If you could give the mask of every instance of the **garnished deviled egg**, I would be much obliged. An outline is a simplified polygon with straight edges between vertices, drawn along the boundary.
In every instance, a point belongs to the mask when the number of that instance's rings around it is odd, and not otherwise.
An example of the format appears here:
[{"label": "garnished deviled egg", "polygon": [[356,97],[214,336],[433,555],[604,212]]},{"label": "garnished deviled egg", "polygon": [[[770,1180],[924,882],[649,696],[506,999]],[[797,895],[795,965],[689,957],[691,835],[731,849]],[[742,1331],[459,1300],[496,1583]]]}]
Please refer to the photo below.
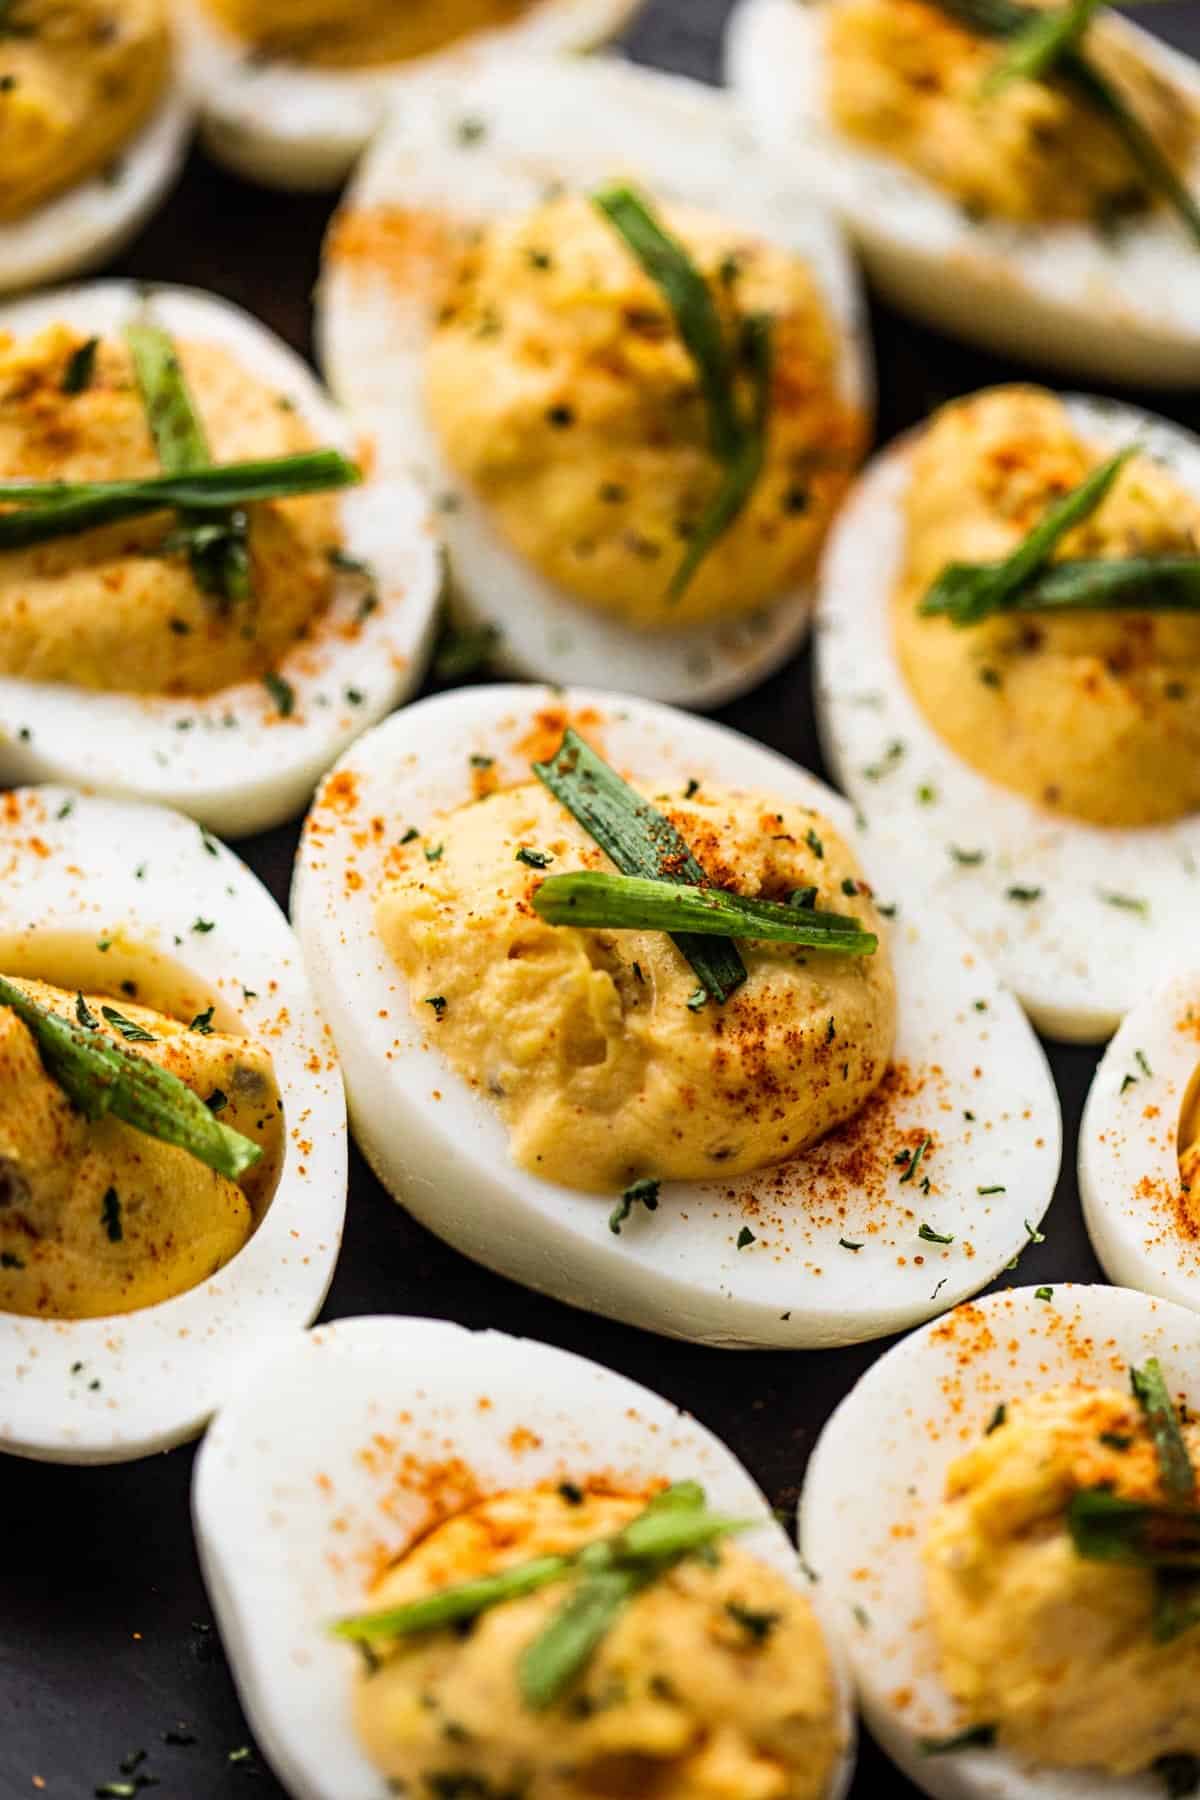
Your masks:
[{"label": "garnished deviled egg", "polygon": [[241,862],[192,820],[167,810],[49,787],[9,791],[0,810],[0,1313],[0,1449],[44,1460],[97,1464],[143,1457],[196,1434],[217,1403],[243,1380],[245,1358],[264,1337],[308,1324],[322,1302],[337,1256],[347,1183],[345,1119],[337,1057],[311,999],[295,940],[275,903]]},{"label": "garnished deviled egg", "polygon": [[434,1321],[382,1317],[338,1322],[271,1351],[213,1425],[197,1462],[192,1505],[204,1573],[235,1679],[258,1741],[295,1800],[341,1800],[391,1791],[412,1795],[521,1795],[530,1800],[622,1793],[839,1800],[850,1784],[855,1725],[841,1666],[823,1641],[820,1588],[809,1583],[760,1489],[721,1441],[656,1394],[597,1364],[536,1342]]},{"label": "garnished deviled egg", "polygon": [[190,132],[190,108],[176,87],[167,0],[7,0],[0,32],[0,141],[5,149],[0,169],[0,292],[32,286],[81,270],[111,257],[145,220],[176,178]]},{"label": "garnished deviled egg", "polygon": [[365,161],[329,236],[317,305],[322,357],[331,386],[372,441],[382,470],[413,472],[434,496],[449,555],[452,600],[466,624],[494,635],[493,661],[514,673],[567,683],[593,680],[656,699],[709,706],[753,686],[792,651],[808,630],[816,553],[865,446],[873,392],[855,279],[835,229],[751,145],[725,97],[695,84],[616,64],[560,66],[532,60],[497,63],[468,82],[434,84],[410,98]]},{"label": "garnished deviled egg", "polygon": [[185,47],[184,76],[201,115],[206,144],[221,161],[254,179],[293,190],[336,187],[383,122],[392,103],[406,104],[411,88],[440,74],[458,77],[464,67],[510,48],[550,53],[588,49],[614,35],[634,12],[638,0],[394,0],[383,6],[369,0],[181,0],[177,10]]},{"label": "garnished deviled egg", "polygon": [[870,465],[836,526],[824,561],[818,632],[818,704],[826,752],[883,854],[903,860],[915,880],[956,914],[1047,1033],[1091,1042],[1109,1035],[1129,1008],[1192,948],[1200,889],[1200,443],[1186,431],[1130,407],[1023,387],[1001,387],[952,402]]},{"label": "garnished deviled egg", "polygon": [[[402,701],[420,680],[434,627],[440,574],[424,503],[410,483],[357,471],[347,426],[296,355],[241,309],[198,291],[103,283],[48,294],[0,308],[0,503],[0,644],[0,779],[55,779],[175,805],[229,836],[264,829],[301,810],[319,777],[358,732]],[[172,481],[195,487],[194,504],[146,510]],[[124,505],[104,483],[148,484],[148,495]],[[224,477],[218,464],[230,467],[230,506],[217,506]],[[244,499],[278,476],[281,485],[258,500]]]},{"label": "garnished deviled egg", "polygon": [[1108,1048],[1093,1082],[1079,1138],[1079,1179],[1086,1223],[1096,1253],[1111,1280],[1200,1309],[1200,970],[1193,966],[1169,978],[1131,1010]]},{"label": "garnished deviled egg", "polygon": [[727,64],[750,125],[847,224],[880,291],[901,309],[989,348],[1102,378],[1160,386],[1194,386],[1200,377],[1200,71],[1195,63],[1106,9],[1094,20],[1075,7],[1075,32],[1044,18],[1045,7],[990,0],[743,0],[731,23]]},{"label": "garnished deviled egg", "polygon": [[853,1669],[865,1718],[885,1749],[922,1791],[940,1800],[1155,1800],[1192,1791],[1200,1765],[1200,1609],[1197,1605],[1200,1319],[1186,1309],[1119,1288],[1062,1285],[1011,1290],[959,1308],[898,1344],[869,1369],[826,1425],[809,1465],[800,1510],[801,1550]]},{"label": "garnished deviled egg", "polygon": [[652,704],[604,694],[511,686],[463,690],[422,702],[363,738],[322,785],[306,826],[294,882],[294,915],[316,992],[340,1047],[357,1138],[383,1183],[425,1225],[484,1264],[572,1303],[679,1337],[730,1346],[842,1344],[901,1328],[980,1288],[1036,1237],[1059,1170],[1059,1111],[1033,1032],[964,935],[856,837],[848,806],[815,778],[738,734]]}]

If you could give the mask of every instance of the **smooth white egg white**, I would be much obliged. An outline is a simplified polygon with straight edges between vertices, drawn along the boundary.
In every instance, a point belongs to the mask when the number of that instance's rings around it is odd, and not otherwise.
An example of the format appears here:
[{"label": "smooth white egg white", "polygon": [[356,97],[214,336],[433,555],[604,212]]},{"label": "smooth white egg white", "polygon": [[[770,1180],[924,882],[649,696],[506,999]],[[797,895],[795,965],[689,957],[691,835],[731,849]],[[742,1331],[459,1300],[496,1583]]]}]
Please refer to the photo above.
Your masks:
[{"label": "smooth white egg white", "polygon": [[358,215],[398,206],[460,219],[487,219],[532,209],[556,183],[586,192],[619,177],[644,185],[654,197],[711,211],[795,252],[814,273],[839,336],[841,391],[848,404],[869,415],[874,405],[873,375],[858,282],[836,228],[814,209],[809,194],[758,153],[725,96],[694,82],[600,59],[570,65],[518,59],[497,62],[468,81],[430,85],[410,95],[361,166],[330,237],[317,296],[317,333],[321,360],[332,388],[377,447],[381,470],[412,472],[438,500],[457,604],[468,619],[500,631],[495,660],[507,673],[570,684],[602,678],[612,688],[674,703],[711,707],[753,687],[791,654],[807,635],[813,596],[811,581],[754,615],[671,631],[639,632],[581,602],[547,580],[507,544],[486,507],[448,467],[426,410],[424,363],[433,322],[429,294],[361,251],[339,256],[338,244]]},{"label": "smooth white egg white", "polygon": [[1187,1228],[1179,1163],[1181,1116],[1200,1070],[1200,970],[1193,965],[1158,987],[1129,1012],[1107,1050],[1094,1079],[1081,1128],[1078,1178],[1091,1244],[1112,1281],[1200,1309],[1200,1244]]},{"label": "smooth white egg white", "polygon": [[337,186],[385,120],[393,103],[404,105],[411,88],[440,75],[457,79],[477,63],[512,49],[548,54],[589,49],[617,33],[635,10],[639,0],[542,0],[516,21],[449,46],[445,52],[402,63],[359,69],[324,68],[257,56],[210,15],[202,0],[184,0],[178,11],[184,46],[184,81],[201,113],[203,139],[215,157],[238,172],[266,184],[294,190],[323,190]]},{"label": "smooth white egg white", "polygon": [[[880,853],[905,865],[916,884],[955,915],[1023,1002],[1039,1029],[1058,1039],[1092,1042],[1109,1037],[1126,1011],[1192,950],[1200,891],[1200,814],[1164,826],[1112,831],[1048,813],[975,771],[938,737],[908,690],[891,641],[890,602],[906,556],[904,510],[913,442],[901,439],[869,465],[834,527],[823,564],[817,626],[816,697],[825,753],[840,782],[867,820]],[[1062,397],[1079,434],[1109,453],[1135,440],[1190,489],[1200,495],[1200,441],[1181,428],[1129,406],[1077,396]]]},{"label": "smooth white egg white", "polygon": [[[204,1575],[241,1698],[257,1739],[294,1800],[377,1800],[381,1779],[358,1744],[349,1710],[357,1658],[326,1632],[331,1620],[364,1609],[369,1572],[383,1552],[398,1556],[431,1523],[428,1466],[463,1466],[483,1495],[604,1473],[633,1491],[661,1480],[699,1479],[714,1509],[759,1522],[739,1540],[743,1547],[805,1591],[821,1618],[822,1596],[807,1580],[764,1495],[729,1449],[704,1427],[648,1389],[591,1361],[541,1343],[424,1319],[373,1317],[339,1321],[271,1351],[254,1365],[240,1394],[222,1409],[196,1461],[192,1512]],[[854,1763],[854,1719],[840,1658],[835,1654],[843,1753],[827,1800],[842,1800]]]},{"label": "smooth white egg white", "polygon": [[[320,776],[359,732],[403,702],[421,680],[435,631],[441,579],[438,551],[421,495],[406,479],[369,477],[337,498],[345,548],[369,573],[341,572],[329,611],[280,662],[277,672],[291,690],[293,708],[285,717],[277,693],[255,680],[199,698],[100,692],[0,675],[0,781],[56,780],[176,806],[224,835],[239,836],[269,828],[301,811]],[[197,290],[105,282],[52,292],[0,308],[0,328],[21,337],[62,321],[90,334],[112,335],[149,303],[154,318],[176,337],[220,345],[300,411],[320,444],[354,454],[354,442],[344,420],[301,359],[264,326],[234,305]]]},{"label": "smooth white egg white", "polygon": [[[860,249],[873,283],[894,305],[928,323],[1000,352],[1103,379],[1161,387],[1194,386],[1200,378],[1200,285],[1197,246],[1171,212],[1159,209],[1110,238],[1087,224],[1026,227],[994,220],[974,222],[943,192],[901,163],[854,142],[831,119],[826,96],[826,8],[798,0],[742,0],[730,22],[726,51],[727,71],[748,120],[770,150],[787,158],[794,175],[841,218]],[[1143,30],[1113,18],[1134,53],[1189,95],[1200,98],[1200,67]],[[1200,157],[1189,182],[1200,193]]]},{"label": "smooth white egg white", "polygon": [[1193,1406],[1200,1398],[1200,1321],[1194,1312],[1126,1290],[1069,1284],[1047,1289],[1016,1288],[965,1306],[898,1343],[869,1369],[827,1423],[809,1463],[800,1509],[800,1543],[832,1623],[850,1659],[865,1720],[882,1746],[912,1781],[935,1800],[1163,1800],[1159,1776],[1111,1777],[1097,1771],[1041,1768],[1020,1763],[1000,1747],[933,1756],[921,1750],[921,1737],[948,1738],[961,1724],[938,1678],[934,1640],[926,1613],[921,1551],[930,1520],[943,1496],[947,1466],[983,1434],[997,1404],[1065,1383],[1126,1387],[1129,1367],[1159,1356],[1174,1391],[1182,1388]]},{"label": "smooth white egg white", "polygon": [[306,1326],[319,1310],[336,1262],[345,1204],[347,1151],[343,1092],[331,1039],[313,1003],[296,942],[280,909],[245,865],[187,818],[160,808],[93,797],[51,786],[9,792],[0,811],[0,973],[42,978],[67,987],[120,994],[122,980],[136,981],[140,996],[184,1018],[214,1004],[216,1027],[257,1035],[271,1052],[285,1114],[285,1157],[277,1189],[260,1225],[242,1251],[210,1280],[166,1302],[117,1317],[67,1321],[0,1313],[0,1450],[42,1460],[81,1464],[134,1460],[195,1436],[217,1404],[242,1384],[245,1360],[262,1340]]},{"label": "smooth white egg white", "polygon": [[117,253],[149,218],[177,178],[191,133],[192,109],[180,92],[169,93],[154,114],[125,147],[116,162],[36,208],[24,217],[0,221],[0,294],[60,280],[104,262]]},{"label": "smooth white egg white", "polygon": [[[895,1090],[854,1129],[783,1165],[730,1181],[665,1184],[659,1209],[611,1233],[607,1199],[538,1180],[510,1160],[504,1126],[487,1099],[450,1069],[424,1020],[412,1017],[406,983],[374,930],[374,901],[391,844],[472,797],[471,755],[490,757],[501,788],[530,778],[529,733],[573,719],[624,774],[679,792],[693,776],[816,807],[854,844],[847,803],[794,764],[727,729],[642,701],[588,691],[501,686],[457,691],[421,702],[363,739],[325,782],[310,814],[296,867],[292,910],[316,993],[340,1048],[356,1137],[382,1182],[422,1223],[480,1263],[572,1304],[677,1337],[728,1347],[833,1345],[863,1340],[905,1327],[976,1291],[1019,1255],[1049,1204],[1061,1159],[1059,1105],[1042,1052],[1015,1002],[940,908],[917,900],[868,837],[858,847],[875,892],[900,910],[888,937],[899,990]],[[891,1153],[912,1142],[933,1139],[922,1166],[931,1188],[902,1183]],[[922,1223],[955,1240],[944,1246],[918,1237]],[[737,1248],[744,1225],[756,1241]]]}]

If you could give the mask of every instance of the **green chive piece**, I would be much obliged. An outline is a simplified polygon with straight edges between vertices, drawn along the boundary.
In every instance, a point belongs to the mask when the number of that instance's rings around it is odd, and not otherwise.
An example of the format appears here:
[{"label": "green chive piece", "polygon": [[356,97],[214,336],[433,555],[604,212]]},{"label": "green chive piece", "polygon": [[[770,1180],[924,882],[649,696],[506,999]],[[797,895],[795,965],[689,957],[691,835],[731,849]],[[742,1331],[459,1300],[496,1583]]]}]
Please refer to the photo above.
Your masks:
[{"label": "green chive piece", "polygon": [[1164,1489],[1173,1501],[1192,1501],[1196,1494],[1196,1479],[1187,1444],[1158,1359],[1150,1358],[1140,1369],[1130,1368],[1131,1388],[1143,1412],[1154,1441]]},{"label": "green chive piece", "polygon": [[101,1008],[102,1015],[109,1024],[119,1031],[122,1037],[131,1042],[156,1042],[154,1035],[110,1006],[104,1004]]},{"label": "green chive piece", "polygon": [[1200,1570],[1200,1509],[1183,1506],[1158,1506],[1122,1499],[1106,1489],[1086,1489],[1074,1495],[1067,1509],[1067,1524],[1076,1553],[1089,1560],[1106,1561],[1169,1570]]},{"label": "green chive piece", "polygon": [[[534,773],[606,853],[623,875],[703,887],[706,873],[673,825],[624,781],[572,728],[568,728],[557,753],[549,762],[533,765]],[[746,967],[732,941],[710,941],[698,933],[672,934],[674,942],[709,995],[720,1005],[747,979]]]},{"label": "green chive piece", "polygon": [[496,1605],[522,1597],[564,1577],[573,1566],[568,1556],[545,1556],[491,1576],[443,1589],[390,1610],[347,1618],[332,1626],[333,1635],[346,1641],[359,1642],[420,1634],[476,1617]]},{"label": "green chive piece", "polygon": [[794,908],[790,905],[747,898],[721,890],[633,876],[611,875],[597,871],[580,871],[547,877],[531,898],[534,909],[548,924],[581,928],[651,930],[790,943],[842,954],[870,955],[878,948],[878,938],[862,928],[854,917]]},{"label": "green chive piece", "polygon": [[1136,612],[1190,612],[1200,610],[1200,556],[1174,556],[1101,559],[1073,559],[1051,564],[1011,598],[1008,609],[1018,612],[1092,611],[1121,610]]},{"label": "green chive piece", "polygon": [[580,1580],[543,1631],[527,1646],[518,1663],[520,1693],[527,1707],[538,1712],[552,1706],[588,1662],[630,1599],[647,1583],[647,1571],[620,1567],[593,1573]]},{"label": "green chive piece", "polygon": [[92,384],[95,362],[100,340],[93,335],[76,348],[67,361],[60,385],[60,390],[64,395],[76,396],[86,391]]},{"label": "green chive piece", "polygon": [[1053,74],[1064,52],[1079,47],[1102,0],[1071,0],[1070,4],[1056,8],[1030,19],[1011,39],[1007,54],[985,80],[982,90],[985,96],[995,95],[1017,80],[1040,81]]},{"label": "green chive piece", "polygon": [[934,1756],[954,1754],[975,1748],[992,1748],[996,1741],[997,1729],[994,1724],[982,1723],[967,1728],[951,1736],[942,1739],[925,1737],[917,1741],[923,1755]]}]

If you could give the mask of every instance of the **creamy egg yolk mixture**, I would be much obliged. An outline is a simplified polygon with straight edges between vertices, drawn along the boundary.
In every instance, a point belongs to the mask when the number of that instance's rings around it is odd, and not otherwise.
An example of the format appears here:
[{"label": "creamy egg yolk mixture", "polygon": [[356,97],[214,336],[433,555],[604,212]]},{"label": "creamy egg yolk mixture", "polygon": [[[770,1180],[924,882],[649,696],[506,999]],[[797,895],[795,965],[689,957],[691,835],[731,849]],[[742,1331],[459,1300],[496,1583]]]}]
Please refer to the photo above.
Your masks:
[{"label": "creamy egg yolk mixture", "polygon": [[19,218],[55,195],[112,165],[163,95],[170,76],[170,49],[165,0],[10,0],[0,38],[0,220]]},{"label": "creamy egg yolk mixture", "polygon": [[[658,932],[582,930],[545,925],[529,903],[544,872],[517,859],[522,849],[552,858],[544,873],[614,867],[587,834],[539,783],[530,783],[486,797],[445,817],[420,841],[403,848],[377,899],[377,926],[383,942],[409,981],[413,1006],[434,1045],[463,1077],[494,1101],[508,1127],[513,1158],[529,1172],[578,1188],[611,1193],[642,1177],[678,1180],[741,1174],[799,1152],[860,1108],[886,1073],[894,1034],[895,992],[886,947],[867,957],[841,957],[788,945],[741,944],[749,980],[723,1005],[690,1006],[698,979],[666,935]],[[797,888],[817,887],[816,908],[851,914],[877,933],[881,925],[850,850],[823,816],[761,795],[705,786],[690,799],[646,792],[686,839],[712,882],[749,896],[785,901]]]},{"label": "creamy egg yolk mixture", "polygon": [[1192,1092],[1185,1104],[1182,1112],[1179,1136],[1181,1172],[1183,1183],[1190,1200],[1188,1212],[1194,1216],[1200,1228],[1200,1068],[1194,1078]]},{"label": "creamy egg yolk mixture", "polygon": [[[1003,44],[972,33],[927,0],[831,0],[828,19],[829,104],[836,123],[847,135],[905,164],[957,202],[972,218],[1051,223],[1085,220],[1109,231],[1126,215],[1145,209],[1151,199],[1120,139],[1098,113],[1060,81],[1015,80],[988,93],[986,81],[1006,53]],[[1119,90],[1136,116],[1177,168],[1184,169],[1200,144],[1200,116],[1186,97],[1138,58],[1102,20],[1088,29],[1088,53]]]},{"label": "creamy egg yolk mixture", "polygon": [[252,43],[264,53],[288,59],[335,66],[367,66],[405,60],[435,52],[460,39],[508,24],[532,8],[537,0],[245,0],[243,0],[205,0],[211,11],[232,33]]},{"label": "creamy egg yolk mixture", "polygon": [[[0,672],[31,680],[138,693],[203,695],[272,669],[331,599],[334,577],[329,558],[339,539],[335,502],[318,494],[251,507],[249,540],[253,592],[250,600],[230,603],[201,589],[184,554],[164,554],[164,541],[179,522],[173,513],[130,521],[0,554]],[[94,481],[162,473],[127,350],[121,341],[102,341],[83,392],[63,392],[67,368],[86,339],[62,325],[22,341],[0,332],[0,477]],[[313,436],[287,397],[267,386],[225,349],[209,343],[181,343],[178,354],[215,463],[273,457],[313,448]]]},{"label": "creamy egg yolk mixture", "polygon": [[722,484],[723,472],[710,451],[706,411],[693,365],[666,301],[612,227],[584,197],[565,195],[528,214],[463,232],[427,354],[427,402],[448,462],[484,501],[504,538],[548,581],[637,628],[669,628],[753,610],[810,573],[820,542],[863,446],[863,421],[838,396],[838,335],[803,262],[705,215],[664,208],[659,215],[708,282],[731,339],[738,319],[759,312],[775,317],[775,367],[765,469],[743,514],[706,557],[682,597],[672,600],[667,591],[694,532]]},{"label": "creamy egg yolk mixture", "polygon": [[[939,411],[917,441],[906,500],[907,546],[903,576],[893,598],[894,645],[909,688],[929,722],[957,754],[987,777],[1046,808],[1101,826],[1136,827],[1177,819],[1200,809],[1200,619],[1196,615],[1111,612],[995,616],[969,628],[917,613],[920,601],[949,562],[992,562],[1008,555],[1051,506],[1113,452],[1080,439],[1059,399],[1038,389],[1016,387],[988,390]],[[1137,455],[1090,519],[1061,539],[1054,560],[1196,553],[1200,545],[1200,503],[1163,467]]]},{"label": "creamy egg yolk mixture", "polygon": [[[482,1614],[465,1637],[448,1630],[384,1646],[382,1663],[358,1683],[354,1710],[369,1756],[408,1793],[519,1794],[534,1800],[822,1800],[840,1747],[834,1689],[827,1653],[808,1601],[783,1578],[732,1544],[723,1544],[715,1568],[691,1558],[641,1592],[621,1613],[576,1683],[545,1713],[524,1708],[517,1683],[518,1658],[562,1604],[565,1590],[554,1586]],[[489,1499],[425,1536],[374,1590],[371,1606],[386,1607],[544,1555],[568,1552],[617,1531],[642,1509],[644,1500],[563,1491],[528,1491]]]},{"label": "creamy egg yolk mixture", "polygon": [[[925,1541],[925,1563],[930,1609],[945,1684],[972,1723],[995,1726],[1001,1745],[1039,1765],[1097,1767],[1118,1775],[1143,1769],[1165,1754],[1200,1754],[1200,1630],[1192,1629],[1163,1644],[1153,1641],[1153,1575],[1147,1569],[1079,1557],[1064,1523],[1066,1509],[1075,1493],[1105,1485],[1123,1499],[1164,1502],[1155,1448],[1140,1408],[1132,1396],[1115,1391],[1060,1387],[1008,1405],[1005,1419],[949,1470],[946,1496]],[[1200,1459],[1200,1427],[1185,1428],[1193,1463]]]},{"label": "creamy egg yolk mixture", "polygon": [[[245,1037],[202,1033],[121,996],[85,996],[99,1032],[176,1075],[205,1100],[225,1095],[221,1121],[263,1146],[264,1155],[238,1186],[180,1149],[143,1134],[110,1115],[89,1123],[45,1070],[33,1037],[11,1009],[0,1006],[0,1311],[63,1319],[125,1313],[166,1300],[209,1278],[243,1247],[268,1203],[278,1178],[283,1152],[282,1116],[270,1055]],[[38,982],[13,978],[15,984],[62,1016],[75,1018],[76,996]],[[119,1028],[103,1019],[105,1005],[152,1035],[154,1042],[129,1043]]]}]

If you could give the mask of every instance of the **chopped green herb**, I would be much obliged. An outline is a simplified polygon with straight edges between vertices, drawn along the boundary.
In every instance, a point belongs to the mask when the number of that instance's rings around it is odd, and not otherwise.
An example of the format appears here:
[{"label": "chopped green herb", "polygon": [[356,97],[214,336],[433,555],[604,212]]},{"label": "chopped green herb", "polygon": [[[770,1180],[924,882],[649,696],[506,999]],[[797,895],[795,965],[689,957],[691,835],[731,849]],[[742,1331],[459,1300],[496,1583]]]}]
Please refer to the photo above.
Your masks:
[{"label": "chopped green herb", "polygon": [[121,1204],[116,1188],[109,1185],[103,1197],[101,1213],[101,1223],[109,1240],[114,1243],[122,1241],[124,1235],[121,1214]]},{"label": "chopped green herb", "polygon": [[103,1018],[127,1040],[133,1042],[156,1042],[155,1036],[140,1025],[124,1016],[112,1006],[104,1005],[101,1009]]},{"label": "chopped green herb", "polygon": [[540,870],[546,868],[553,862],[554,858],[552,854],[522,846],[516,852],[515,860],[535,869]]},{"label": "chopped green herb", "polygon": [[976,1191],[979,1196],[985,1197],[1005,1193],[1006,1187],[1000,1184],[995,1184],[984,1186],[978,1186]]},{"label": "chopped green herb", "polygon": [[624,1224],[632,1214],[634,1206],[640,1204],[649,1212],[657,1211],[661,1182],[652,1178],[642,1178],[632,1184],[624,1191],[618,1204],[611,1214],[609,1220],[609,1229],[615,1235],[620,1235]]},{"label": "chopped green herb", "polygon": [[[912,1182],[925,1156],[930,1149],[932,1144],[931,1136],[925,1135],[915,1150],[903,1156],[906,1171],[899,1177],[902,1184]],[[898,1156],[897,1161],[902,1160]]]},{"label": "chopped green herb", "polygon": [[782,1616],[779,1612],[748,1608],[735,1601],[726,1602],[725,1610],[728,1615],[757,1646],[765,1643]]},{"label": "chopped green herb", "polygon": [[295,690],[291,683],[276,671],[268,671],[263,677],[263,684],[281,717],[286,718],[293,716],[295,708]]},{"label": "chopped green herb", "polygon": [[424,1003],[432,1008],[436,1016],[440,1020],[444,1014],[448,1004],[445,997],[440,995],[427,998]]},{"label": "chopped green herb", "polygon": [[740,1251],[757,1241],[756,1235],[750,1228],[743,1226],[739,1232],[736,1242],[736,1249]]},{"label": "chopped green herb", "polygon": [[73,396],[78,395],[90,388],[93,379],[95,362],[100,340],[94,336],[87,339],[75,349],[68,359],[60,385],[62,393]]},{"label": "chopped green herb", "polygon": [[1054,1290],[1052,1286],[1042,1286],[1035,1290],[1035,1297],[1040,1300],[1046,1302],[1050,1302],[1053,1300]]},{"label": "chopped green herb", "polygon": [[838,1240],[838,1246],[852,1252],[858,1252],[864,1247],[862,1242],[857,1242],[848,1240],[843,1237]]},{"label": "chopped green herb", "polygon": [[985,1435],[991,1435],[1007,1422],[1007,1404],[1001,1401],[996,1407],[985,1429]]},{"label": "chopped green herb", "polygon": [[1042,897],[1044,890],[1039,886],[1028,886],[1015,885],[1007,887],[1006,897],[1015,902],[1023,904],[1032,904]]},{"label": "chopped green herb", "polygon": [[918,1236],[922,1241],[944,1245],[948,1245],[954,1243],[954,1235],[939,1232],[923,1221],[918,1232]]}]

